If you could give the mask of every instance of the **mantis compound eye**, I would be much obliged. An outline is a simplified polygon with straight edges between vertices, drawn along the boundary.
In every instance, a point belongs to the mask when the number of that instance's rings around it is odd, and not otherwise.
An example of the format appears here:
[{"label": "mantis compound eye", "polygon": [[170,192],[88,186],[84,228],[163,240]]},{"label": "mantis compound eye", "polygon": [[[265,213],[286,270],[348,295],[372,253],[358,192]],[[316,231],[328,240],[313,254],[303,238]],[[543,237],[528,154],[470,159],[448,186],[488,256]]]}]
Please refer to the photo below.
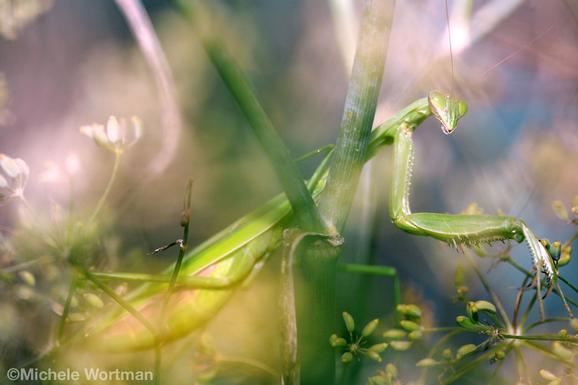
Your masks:
[{"label": "mantis compound eye", "polygon": [[513,230],[515,231],[512,231],[512,236],[514,240],[518,243],[520,243],[524,241],[525,237],[522,231],[517,230]]},{"label": "mantis compound eye", "polygon": [[467,111],[468,107],[465,101],[437,91],[431,91],[428,96],[428,103],[432,113],[441,124],[442,131],[446,134],[451,134],[455,129],[460,118],[464,116]]}]

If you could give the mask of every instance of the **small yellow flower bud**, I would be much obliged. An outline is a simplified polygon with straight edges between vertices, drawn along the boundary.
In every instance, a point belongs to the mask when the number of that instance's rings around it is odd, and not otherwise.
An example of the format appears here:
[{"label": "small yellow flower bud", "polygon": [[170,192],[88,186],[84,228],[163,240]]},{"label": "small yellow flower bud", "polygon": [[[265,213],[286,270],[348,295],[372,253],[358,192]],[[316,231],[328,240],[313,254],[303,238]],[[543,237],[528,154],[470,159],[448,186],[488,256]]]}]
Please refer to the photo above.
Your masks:
[{"label": "small yellow flower bud", "polygon": [[407,332],[403,330],[399,329],[390,329],[383,333],[383,338],[389,340],[398,340],[403,339],[407,336]]},{"label": "small yellow flower bud", "polygon": [[416,365],[418,367],[431,367],[435,366],[439,364],[439,362],[431,358],[426,358],[417,362]]},{"label": "small yellow flower bud", "polygon": [[542,368],[539,372],[540,376],[546,380],[550,381],[554,381],[560,379],[551,372],[547,370],[543,369]]},{"label": "small yellow flower bud", "polygon": [[463,316],[457,316],[456,319],[457,324],[463,328],[471,330],[474,329],[476,329],[476,325],[470,318]]},{"label": "small yellow flower bud", "polygon": [[104,304],[101,298],[96,295],[92,293],[85,293],[84,292],[83,297],[88,304],[96,308],[101,308],[105,305]]},{"label": "small yellow flower bud", "polygon": [[481,300],[475,302],[475,306],[478,311],[483,311],[496,314],[496,306],[491,303],[487,301]]},{"label": "small yellow flower bud", "polygon": [[453,356],[451,349],[447,348],[445,349],[444,349],[442,353],[442,357],[446,360],[450,360],[454,357]]},{"label": "small yellow flower bud", "polygon": [[506,355],[504,351],[502,350],[498,350],[495,354],[494,356],[495,360],[502,360],[504,359]]},{"label": "small yellow flower bud", "polygon": [[422,313],[420,308],[416,305],[412,304],[399,304],[396,309],[401,315],[406,316],[412,318],[421,318]]},{"label": "small yellow flower bud", "polygon": [[421,330],[416,330],[409,333],[408,338],[411,340],[417,340],[422,338],[423,336],[423,334]]},{"label": "small yellow flower bud", "polygon": [[375,319],[371,321],[363,328],[361,334],[363,337],[367,337],[371,335],[375,330],[379,323],[379,319]]},{"label": "small yellow flower bud", "polygon": [[353,360],[353,354],[350,352],[344,352],[341,357],[341,361],[343,364],[347,364]]},{"label": "small yellow flower bud", "polygon": [[410,341],[392,341],[390,344],[390,345],[394,350],[399,351],[404,351],[410,348],[412,344],[412,342]]},{"label": "small yellow flower bud", "polygon": [[378,344],[373,345],[368,349],[371,351],[375,351],[373,352],[379,353],[383,352],[388,346],[388,344],[386,343],[380,343]]},{"label": "small yellow flower bud", "polygon": [[20,271],[18,275],[27,285],[31,286],[35,286],[36,281],[34,276],[31,272],[27,271]]},{"label": "small yellow flower bud", "polygon": [[355,322],[353,318],[349,313],[345,312],[343,312],[342,315],[346,328],[349,333],[351,333],[354,331],[355,327]]},{"label": "small yellow flower bud", "polygon": [[398,374],[398,373],[397,369],[395,365],[391,363],[388,363],[385,370],[389,378],[393,379],[397,378]]},{"label": "small yellow flower bud", "polygon": [[420,326],[416,323],[412,321],[405,320],[401,320],[403,321],[400,321],[400,326],[404,329],[411,332],[412,331],[419,330],[420,328]]},{"label": "small yellow flower bud", "polygon": [[467,355],[475,351],[476,349],[476,345],[472,344],[467,344],[462,346],[457,350],[456,355],[456,359],[458,359],[458,360]]},{"label": "small yellow flower bud", "polygon": [[383,361],[382,360],[381,355],[380,357],[379,353],[370,350],[365,353],[367,357],[374,361],[379,362]]},{"label": "small yellow flower bud", "polygon": [[333,334],[330,338],[329,342],[332,347],[342,347],[347,345],[346,339],[338,337],[336,334]]},{"label": "small yellow flower bud", "polygon": [[552,207],[557,216],[561,219],[568,222],[569,218],[568,213],[565,206],[561,201],[557,200],[553,202],[552,203]]}]

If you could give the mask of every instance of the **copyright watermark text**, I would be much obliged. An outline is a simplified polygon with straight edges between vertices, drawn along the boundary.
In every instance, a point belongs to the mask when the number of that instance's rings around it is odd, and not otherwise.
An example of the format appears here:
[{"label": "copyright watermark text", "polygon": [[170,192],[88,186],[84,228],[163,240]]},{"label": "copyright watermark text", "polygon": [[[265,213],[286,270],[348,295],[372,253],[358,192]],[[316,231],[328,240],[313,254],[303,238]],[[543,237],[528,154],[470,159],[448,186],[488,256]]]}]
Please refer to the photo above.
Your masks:
[{"label": "copyright watermark text", "polygon": [[85,368],[82,370],[67,369],[57,370],[49,368],[48,369],[28,368],[9,368],[6,373],[6,377],[10,380],[15,382],[22,381],[78,381],[82,380],[87,381],[132,381],[136,382],[145,381],[152,381],[154,376],[153,371],[123,370],[120,369],[106,370],[98,368]]}]

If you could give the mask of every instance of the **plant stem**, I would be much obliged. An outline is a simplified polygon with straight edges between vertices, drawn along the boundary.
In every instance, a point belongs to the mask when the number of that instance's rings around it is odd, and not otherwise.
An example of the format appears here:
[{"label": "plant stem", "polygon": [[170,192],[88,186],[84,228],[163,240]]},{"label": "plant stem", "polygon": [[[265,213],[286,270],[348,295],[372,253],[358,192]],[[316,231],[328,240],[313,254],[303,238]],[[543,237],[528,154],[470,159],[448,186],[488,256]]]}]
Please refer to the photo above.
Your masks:
[{"label": "plant stem", "polygon": [[51,262],[55,259],[54,257],[46,255],[33,260],[24,262],[4,268],[0,269],[0,273],[13,273],[30,267],[40,263]]},{"label": "plant stem", "polygon": [[577,230],[562,246],[562,247],[566,247],[571,246],[573,242],[577,239],[578,239],[578,232]]},{"label": "plant stem", "polygon": [[569,281],[562,276],[560,275],[558,275],[558,278],[563,282],[572,290],[576,293],[578,293],[578,288],[575,286]]},{"label": "plant stem", "polygon": [[338,267],[339,271],[346,272],[359,273],[372,274],[381,276],[389,278],[393,278],[397,276],[397,272],[395,268],[387,266],[380,266],[360,264],[339,264]]},{"label": "plant stem", "polygon": [[204,41],[206,51],[215,67],[244,114],[272,164],[290,202],[298,222],[305,231],[324,233],[324,226],[316,206],[290,153],[260,103],[247,80],[238,67],[219,44],[213,41]]},{"label": "plant stem", "polygon": [[162,348],[160,344],[156,344],[154,350],[154,363],[155,361],[154,368],[155,368],[154,373],[153,384],[156,385],[160,385],[161,383],[162,358],[162,354],[161,350]]},{"label": "plant stem", "polygon": [[461,329],[457,327],[450,326],[448,327],[441,327],[427,328],[420,330],[424,333],[436,333],[443,332],[443,333],[447,332],[451,332],[457,330],[461,330]]},{"label": "plant stem", "polygon": [[96,218],[102,209],[106,200],[110,193],[118,172],[120,164],[121,156],[122,154],[116,151],[112,172],[106,187],[94,210],[91,215],[87,223],[87,226],[91,224]]},{"label": "plant stem", "polygon": [[62,314],[60,320],[58,329],[57,340],[59,344],[63,337],[67,319],[69,314],[72,300],[75,291],[77,286],[77,282],[76,278],[72,278],[69,287]]},{"label": "plant stem", "polygon": [[322,216],[337,232],[341,232],[346,221],[358,182],[362,167],[365,162],[375,112],[381,84],[386,53],[386,45],[388,38],[388,1],[382,0],[366,0],[364,8],[359,39],[341,123],[340,133],[336,144],[335,153],[330,169],[326,188],[322,193],[320,208]]},{"label": "plant stem", "polygon": [[517,366],[519,381],[520,382],[524,383],[526,378],[528,378],[528,371],[526,363],[524,359],[524,357],[519,347],[518,346],[514,346],[514,352]]},{"label": "plant stem", "polygon": [[559,341],[563,342],[574,343],[574,344],[578,343],[578,337],[563,336],[556,334],[532,335],[519,335],[505,334],[501,334],[501,336],[507,339],[513,339],[529,341]]},{"label": "plant stem", "polygon": [[394,292],[394,310],[401,301],[401,291],[399,283],[399,278],[396,269],[392,267],[386,266],[381,266],[361,264],[338,264],[337,267],[340,272],[354,273],[375,275],[387,278],[391,278],[393,280]]},{"label": "plant stem", "polygon": [[91,282],[99,289],[130,314],[150,332],[155,340],[158,340],[157,331],[152,323],[151,323],[136,309],[128,302],[125,300],[106,285],[102,283],[99,279],[86,269],[84,267],[78,265],[76,266],[82,274],[87,280]]},{"label": "plant stem", "polygon": [[320,236],[310,236],[303,240],[295,258],[297,263],[295,288],[296,292],[298,337],[298,358],[301,368],[301,385],[335,384],[335,363],[334,352],[328,341],[329,336],[335,331],[337,258],[339,253],[339,249]]},{"label": "plant stem", "polygon": [[448,385],[456,381],[468,372],[476,367],[488,359],[495,354],[499,347],[491,348],[483,354],[472,360],[468,362],[462,366],[453,373],[446,379],[438,381],[440,385]]},{"label": "plant stem", "polygon": [[[455,330],[450,331],[446,334],[441,337],[428,352],[427,358],[433,358],[436,353],[439,349],[441,347],[452,338],[466,331],[460,328],[452,328]],[[426,367],[422,369],[418,383],[419,384],[425,384],[426,380],[428,377],[428,372],[430,368]]]},{"label": "plant stem", "polygon": [[280,284],[279,293],[280,306],[281,352],[281,381],[283,385],[298,385],[300,380],[300,369],[298,359],[298,331],[295,294],[294,267],[294,253],[304,235],[297,230],[285,230],[283,237],[283,243]]},{"label": "plant stem", "polygon": [[541,321],[538,321],[533,323],[529,325],[525,328],[525,331],[529,331],[534,328],[544,324],[556,322],[566,322],[570,321],[570,318],[566,317],[551,317],[553,318],[548,318]]},{"label": "plant stem", "polygon": [[569,361],[564,357],[554,352],[548,347],[542,345],[531,341],[525,341],[524,344],[528,347],[545,355],[565,364],[569,366],[575,370],[578,369],[578,366],[573,363]]},{"label": "plant stem", "polygon": [[[192,179],[189,179],[186,187],[184,201],[183,211],[181,215],[181,225],[183,229],[182,239],[178,242],[179,250],[177,260],[170,278],[169,284],[162,303],[159,319],[159,331],[163,329],[166,311],[171,296],[174,290],[181,268],[184,256],[187,250],[190,224],[191,205]],[[160,379],[162,367],[162,347],[160,343],[155,345],[155,382],[160,384]]]},{"label": "plant stem", "polygon": [[251,358],[241,356],[223,355],[219,354],[215,360],[220,363],[239,364],[245,365],[259,370],[267,374],[276,379],[279,377],[279,373],[276,370],[262,362]]},{"label": "plant stem", "polygon": [[183,233],[182,238],[179,243],[179,253],[172,273],[170,279],[166,294],[163,303],[160,315],[160,322],[163,323],[166,310],[170,297],[174,290],[182,264],[183,259],[188,247],[189,230],[190,224],[192,183],[192,179],[189,179],[185,192],[183,211],[181,217],[181,225],[183,229]]},{"label": "plant stem", "polygon": [[157,331],[152,323],[151,323],[136,309],[132,305],[117,294],[105,284],[104,284],[89,271],[85,268],[83,266],[77,265],[78,269],[85,278],[91,282],[136,319],[144,327],[151,333],[155,343],[154,355],[155,367],[153,383],[156,385],[160,384],[161,348],[161,343]]},{"label": "plant stem", "polygon": [[[342,232],[352,203],[363,165],[367,157],[367,152],[384,66],[388,33],[387,24],[388,4],[393,2],[383,0],[366,0],[364,7],[360,34],[353,68],[343,114],[339,136],[331,160],[326,187],[320,197],[319,210],[330,234],[338,234]],[[328,338],[335,329],[336,276],[339,248],[322,239],[310,243],[308,248],[303,247],[298,259],[300,263],[300,279],[296,285],[298,309],[298,348],[302,385],[327,385],[335,383],[335,364],[334,353],[328,344]]]}]

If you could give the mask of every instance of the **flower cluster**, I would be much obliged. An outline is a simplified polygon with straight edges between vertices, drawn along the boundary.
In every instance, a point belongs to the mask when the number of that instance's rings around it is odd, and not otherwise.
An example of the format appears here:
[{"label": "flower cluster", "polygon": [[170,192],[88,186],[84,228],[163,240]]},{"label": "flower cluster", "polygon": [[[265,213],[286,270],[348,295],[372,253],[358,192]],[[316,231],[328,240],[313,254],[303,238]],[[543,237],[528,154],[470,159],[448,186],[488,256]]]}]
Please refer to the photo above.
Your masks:
[{"label": "flower cluster", "polygon": [[422,314],[421,308],[414,304],[400,304],[395,308],[401,319],[399,322],[400,327],[387,330],[383,334],[383,338],[388,341],[392,348],[397,351],[404,351],[410,348],[413,342],[422,338],[423,336],[423,328],[421,324]]},{"label": "flower cluster", "polygon": [[80,127],[81,132],[90,138],[99,146],[104,149],[119,155],[127,148],[136,143],[142,135],[142,123],[140,119],[134,116],[130,119],[130,123],[123,119],[118,119],[114,116],[110,116],[105,126],[97,123]]},{"label": "flower cluster", "polygon": [[355,322],[352,316],[348,312],[343,312],[342,315],[348,334],[348,338],[344,338],[340,337],[335,334],[331,336],[329,341],[332,347],[337,348],[345,348],[345,352],[341,356],[341,362],[346,364],[352,361],[355,356],[360,355],[366,356],[370,359],[378,362],[382,361],[380,354],[387,348],[388,344],[386,343],[380,343],[365,347],[368,343],[368,339],[374,332],[379,324],[379,320],[375,319],[366,324],[361,333],[357,334],[355,331]]}]

